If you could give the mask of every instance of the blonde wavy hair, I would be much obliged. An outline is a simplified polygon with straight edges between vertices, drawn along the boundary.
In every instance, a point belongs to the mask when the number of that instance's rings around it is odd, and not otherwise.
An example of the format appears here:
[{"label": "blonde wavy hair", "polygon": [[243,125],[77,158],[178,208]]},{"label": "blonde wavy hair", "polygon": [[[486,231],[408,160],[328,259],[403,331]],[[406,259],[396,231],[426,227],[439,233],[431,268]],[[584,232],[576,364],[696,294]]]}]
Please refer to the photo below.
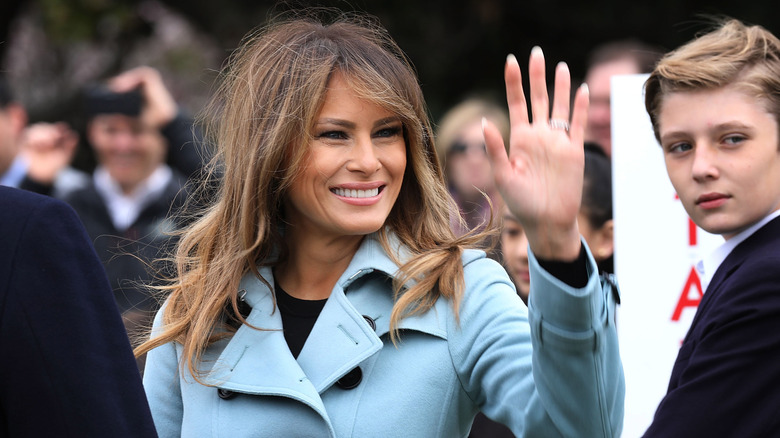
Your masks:
[{"label": "blonde wavy hair", "polygon": [[218,148],[210,171],[220,179],[215,200],[192,225],[182,231],[173,259],[175,273],[163,290],[169,294],[164,309],[162,330],[134,350],[137,357],[167,342],[178,342],[184,347],[181,367],[200,381],[199,364],[207,347],[217,340],[231,335],[236,324],[246,322],[238,310],[237,292],[241,277],[250,271],[259,278],[258,265],[272,266],[287,258],[282,205],[291,184],[301,170],[315,120],[324,101],[327,85],[334,72],[341,73],[359,96],[398,115],[402,119],[407,161],[401,192],[379,235],[387,253],[397,258],[389,246],[388,232],[394,233],[413,255],[403,263],[394,286],[396,301],[391,317],[391,340],[397,342],[399,318],[428,311],[440,297],[451,301],[456,317],[464,287],[461,257],[464,247],[475,246],[485,237],[477,232],[456,239],[449,226],[449,214],[456,207],[447,190],[433,143],[431,126],[417,77],[406,56],[380,25],[367,16],[341,15],[327,25],[317,16],[298,16],[279,20],[247,36],[221,73],[221,84],[207,112],[216,116],[205,120],[206,134]]},{"label": "blonde wavy hair", "polygon": [[656,138],[660,141],[658,119],[664,97],[671,93],[704,90],[712,90],[730,85],[734,85],[766,106],[766,110],[774,116],[780,125],[780,40],[765,28],[755,25],[749,26],[735,19],[722,19],[714,29],[698,37],[664,56],[659,62],[645,83],[645,106],[650,117]]}]

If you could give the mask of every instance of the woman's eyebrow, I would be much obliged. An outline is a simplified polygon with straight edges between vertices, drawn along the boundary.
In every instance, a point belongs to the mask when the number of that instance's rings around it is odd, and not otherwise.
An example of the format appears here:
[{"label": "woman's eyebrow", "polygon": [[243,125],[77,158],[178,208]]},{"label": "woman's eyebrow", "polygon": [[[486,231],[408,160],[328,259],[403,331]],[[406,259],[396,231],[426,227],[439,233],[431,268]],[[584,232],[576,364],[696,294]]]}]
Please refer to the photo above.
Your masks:
[{"label": "woman's eyebrow", "polygon": [[390,116],[392,117],[388,117],[381,119],[377,120],[374,124],[374,126],[382,126],[392,124],[397,122],[401,122],[401,121],[400,117],[394,116]]},{"label": "woman's eyebrow", "polygon": [[317,120],[316,125],[330,124],[340,126],[347,128],[355,128],[356,124],[350,121],[342,119],[330,118],[325,118]]}]

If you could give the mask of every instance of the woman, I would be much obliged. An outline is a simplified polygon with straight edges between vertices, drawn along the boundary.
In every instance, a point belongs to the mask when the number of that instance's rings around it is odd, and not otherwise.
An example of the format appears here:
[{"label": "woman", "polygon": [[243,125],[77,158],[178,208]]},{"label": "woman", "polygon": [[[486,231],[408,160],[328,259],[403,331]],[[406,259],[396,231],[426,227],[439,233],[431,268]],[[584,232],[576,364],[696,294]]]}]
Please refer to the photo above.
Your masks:
[{"label": "woman", "polygon": [[[615,337],[612,296],[603,292],[595,276],[595,264],[581,243],[576,228],[577,195],[572,212],[568,202],[534,206],[534,198],[511,199],[533,230],[538,220],[552,225],[544,231],[531,233],[531,247],[557,268],[573,267],[576,287],[566,285],[532,262],[546,299],[531,305],[532,323],[501,266],[467,247],[482,236],[457,239],[448,226],[452,205],[434,149],[421,91],[409,62],[383,29],[365,20],[343,18],[327,26],[307,17],[278,23],[249,38],[233,58],[215,103],[222,113],[217,125],[218,164],[223,176],[217,202],[184,233],[176,257],[178,271],[166,303],[156,319],[153,337],[136,352],[149,352],[144,382],[160,436],[336,436],[435,437],[466,436],[477,410],[511,427],[517,435],[566,435],[611,436],[619,434],[622,420],[623,379]],[[567,172],[582,165],[581,143],[587,96],[580,92],[572,121],[572,137],[545,124],[530,126],[517,110],[524,104],[517,62],[508,63],[508,94],[518,120],[518,132],[536,128],[540,145],[553,145]],[[486,124],[487,146],[507,187],[523,190],[535,183],[542,194],[563,188],[516,176],[495,126]],[[535,92],[544,81],[544,60],[538,52],[531,61]],[[550,178],[571,188],[578,179]],[[553,114],[568,121],[568,106]],[[567,71],[559,90],[569,92]],[[515,141],[514,150],[530,146]],[[533,105],[544,107],[537,95]]]},{"label": "woman", "polygon": [[704,295],[674,363],[667,394],[660,403],[646,437],[716,436],[721,437],[778,436],[780,397],[771,389],[780,386],[780,294],[780,149],[780,40],[760,26],[747,26],[736,20],[730,20],[664,56],[645,84],[646,107],[661,147],[669,178],[687,213],[696,224],[707,232],[722,235],[725,243],[699,264]]},{"label": "woman", "polygon": [[485,147],[484,137],[482,131],[482,118],[487,118],[498,126],[504,139],[509,138],[509,120],[507,112],[489,100],[482,98],[469,98],[449,110],[442,119],[436,134],[436,145],[438,156],[442,158],[445,176],[450,193],[457,204],[459,214],[452,214],[451,225],[457,235],[462,235],[476,228],[484,227],[494,215],[501,211],[501,199],[497,192]]}]

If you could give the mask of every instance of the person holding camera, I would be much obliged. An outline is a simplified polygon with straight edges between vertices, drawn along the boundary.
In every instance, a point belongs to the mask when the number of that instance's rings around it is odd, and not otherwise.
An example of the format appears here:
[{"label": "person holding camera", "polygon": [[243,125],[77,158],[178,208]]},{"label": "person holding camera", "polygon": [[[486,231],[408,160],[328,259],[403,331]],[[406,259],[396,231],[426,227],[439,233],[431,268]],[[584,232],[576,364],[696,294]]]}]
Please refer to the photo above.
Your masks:
[{"label": "person holding camera", "polygon": [[[153,280],[148,269],[170,239],[170,232],[180,226],[171,214],[182,205],[186,197],[186,178],[196,172],[200,162],[194,145],[197,139],[193,137],[192,122],[182,115],[174,99],[165,86],[159,72],[149,67],[141,67],[121,73],[103,85],[91,88],[85,92],[84,108],[87,118],[86,137],[95,152],[97,165],[89,185],[73,193],[65,199],[79,214],[105,267],[127,330],[132,338],[137,331],[148,325],[157,304],[145,286]],[[170,167],[166,161],[169,153],[173,155]]]}]

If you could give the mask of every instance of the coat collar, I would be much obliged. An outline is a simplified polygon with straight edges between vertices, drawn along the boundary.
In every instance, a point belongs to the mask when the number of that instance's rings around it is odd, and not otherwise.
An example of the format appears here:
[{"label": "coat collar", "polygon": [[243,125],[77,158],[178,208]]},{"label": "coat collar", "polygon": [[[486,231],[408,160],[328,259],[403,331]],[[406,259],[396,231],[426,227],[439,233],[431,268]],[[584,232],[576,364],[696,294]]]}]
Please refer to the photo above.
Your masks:
[{"label": "coat collar", "polygon": [[723,283],[726,278],[749,257],[753,257],[766,252],[772,252],[776,251],[777,236],[780,236],[780,217],[776,217],[771,220],[756,230],[737,245],[724,259],[714,274],[710,284],[716,287]]},{"label": "coat collar", "polygon": [[[246,321],[255,328],[243,324],[228,341],[217,343],[209,356],[217,358],[207,380],[218,387],[245,393],[286,396],[304,402],[326,417],[325,410],[319,395],[384,346],[380,336],[389,332],[389,321],[393,306],[392,281],[399,267],[387,254],[375,234],[365,238],[348,267],[337,282],[297,359],[292,356],[283,335],[281,317],[275,306],[272,289],[273,277],[270,267],[259,267],[260,275],[268,284],[250,273],[243,277],[239,286],[246,301],[252,309]],[[450,301],[438,300],[433,311],[402,319],[399,329],[420,331],[446,339],[446,317],[449,313]],[[404,260],[408,253],[394,236],[390,236],[390,244]],[[366,316],[375,321],[376,332],[366,320]]]},{"label": "coat collar", "polygon": [[[398,274],[399,266],[385,251],[376,232],[366,237],[339,281],[336,289],[343,292],[339,296],[347,295],[351,304],[363,315],[372,319],[376,325],[376,334],[381,337],[390,331],[390,317],[395,301],[393,295],[393,281]],[[450,304],[448,300],[441,299],[436,302],[433,311],[420,315],[408,316],[399,321],[399,330],[414,330],[446,339],[446,324],[445,317],[449,314]],[[397,255],[401,264],[409,260],[412,253],[405,247],[394,233],[388,231],[387,236],[389,247]]]}]

